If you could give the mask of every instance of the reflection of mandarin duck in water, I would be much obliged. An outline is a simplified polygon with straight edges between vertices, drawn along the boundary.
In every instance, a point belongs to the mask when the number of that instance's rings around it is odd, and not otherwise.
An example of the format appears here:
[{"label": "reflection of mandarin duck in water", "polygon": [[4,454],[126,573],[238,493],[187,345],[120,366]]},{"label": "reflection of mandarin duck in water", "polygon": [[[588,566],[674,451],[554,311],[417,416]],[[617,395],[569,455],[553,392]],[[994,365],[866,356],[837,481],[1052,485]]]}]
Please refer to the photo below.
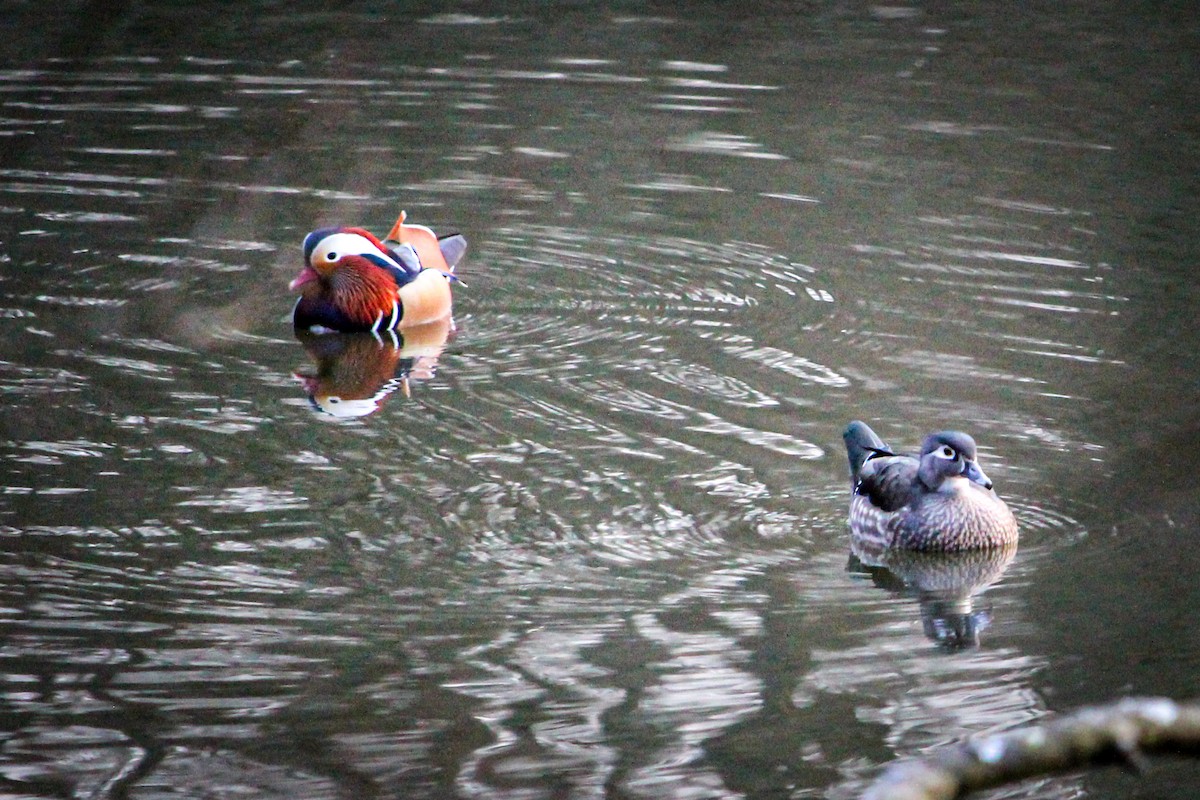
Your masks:
[{"label": "reflection of mandarin duck in water", "polygon": [[410,379],[426,380],[432,377],[451,329],[449,316],[430,323],[407,328],[400,332],[390,331],[381,336],[359,333],[331,333],[317,334],[302,330],[296,332],[297,337],[315,363],[315,371],[294,373],[315,408],[338,418],[360,417],[375,412],[393,391],[399,388],[408,397]]},{"label": "reflection of mandarin duck in water", "polygon": [[362,228],[334,227],[315,230],[304,239],[305,266],[288,287],[301,293],[293,311],[293,325],[299,330],[355,332],[401,330],[450,317],[452,300],[450,283],[456,280],[453,271],[467,249],[465,237],[455,234],[439,238],[425,226],[406,225],[404,211],[383,242]]},{"label": "reflection of mandarin duck in water", "polygon": [[956,552],[923,552],[895,549],[879,549],[852,539],[849,570],[867,572],[876,585],[892,591],[915,595],[918,600],[925,636],[947,649],[952,650],[978,646],[980,632],[991,623],[990,610],[975,608],[975,596],[1000,579],[1018,551],[1015,542],[997,547]]},{"label": "reflection of mandarin duck in water", "polygon": [[933,552],[949,552],[1015,545],[1018,538],[1017,523],[1005,503],[992,491],[992,483],[977,464],[975,441],[965,433],[950,431],[926,436],[919,457],[896,455],[864,422],[854,421],[844,431],[852,482],[850,522],[852,540],[874,547]]}]

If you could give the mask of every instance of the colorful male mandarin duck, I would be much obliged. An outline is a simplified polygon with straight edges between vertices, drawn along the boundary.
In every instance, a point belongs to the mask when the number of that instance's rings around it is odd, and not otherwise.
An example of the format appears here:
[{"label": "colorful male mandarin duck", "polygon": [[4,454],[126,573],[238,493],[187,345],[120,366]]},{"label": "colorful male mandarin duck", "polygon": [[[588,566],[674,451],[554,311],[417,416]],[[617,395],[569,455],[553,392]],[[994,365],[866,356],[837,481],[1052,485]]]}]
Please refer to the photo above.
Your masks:
[{"label": "colorful male mandarin duck", "polygon": [[438,238],[428,227],[404,224],[407,216],[403,211],[383,242],[361,227],[326,227],[307,234],[303,244],[305,266],[288,287],[301,293],[292,313],[295,328],[315,331],[374,332],[403,329],[450,317],[452,303],[450,282],[456,280],[453,271],[468,247],[465,238],[457,234]]},{"label": "colorful male mandarin duck", "polygon": [[1015,544],[1018,538],[1017,524],[1010,510],[992,489],[992,483],[977,464],[975,440],[964,432],[948,431],[927,435],[919,457],[896,454],[862,421],[851,422],[843,433],[849,459],[852,487],[850,522],[852,538],[878,547],[943,552],[1002,547]]}]

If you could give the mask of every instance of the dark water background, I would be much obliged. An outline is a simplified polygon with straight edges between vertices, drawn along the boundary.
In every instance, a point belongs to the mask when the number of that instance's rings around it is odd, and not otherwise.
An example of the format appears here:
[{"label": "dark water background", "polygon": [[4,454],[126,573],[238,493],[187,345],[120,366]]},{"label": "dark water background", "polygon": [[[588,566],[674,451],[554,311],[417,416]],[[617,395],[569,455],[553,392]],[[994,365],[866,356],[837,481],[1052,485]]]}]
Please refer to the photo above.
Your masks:
[{"label": "dark water background", "polygon": [[[1200,26],[1191,4],[1039,3],[213,3],[0,3],[0,459],[0,797],[127,798],[851,798],[891,759],[1123,694],[1200,695],[1195,455],[1200,449],[1195,281],[1200,185]],[[432,372],[438,338],[371,416],[340,420],[315,410],[295,373],[317,374],[316,359],[291,335],[287,289],[307,230],[339,221],[384,232],[402,207],[412,220],[469,237],[453,333]],[[931,429],[966,428],[981,442],[983,464],[1020,519],[1023,543],[1012,562],[865,566],[849,558],[842,425],[857,416],[906,448]],[[1025,784],[990,797],[1192,797],[1195,766],[1165,762],[1141,779],[1110,770]],[[340,377],[404,371],[391,349],[349,345]]]}]

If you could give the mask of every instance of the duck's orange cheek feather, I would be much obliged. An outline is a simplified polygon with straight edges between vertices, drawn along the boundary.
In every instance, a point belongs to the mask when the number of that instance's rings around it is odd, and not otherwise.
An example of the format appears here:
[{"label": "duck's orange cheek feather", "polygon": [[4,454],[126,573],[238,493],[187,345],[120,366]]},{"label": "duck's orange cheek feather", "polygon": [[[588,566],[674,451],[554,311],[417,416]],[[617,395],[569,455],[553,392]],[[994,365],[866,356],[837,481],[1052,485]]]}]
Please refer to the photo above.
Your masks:
[{"label": "duck's orange cheek feather", "polygon": [[369,327],[382,317],[386,319],[396,312],[397,296],[397,287],[394,279],[387,273],[364,258],[357,256],[346,256],[339,261],[326,282],[329,288],[327,298],[332,305],[352,320]]}]

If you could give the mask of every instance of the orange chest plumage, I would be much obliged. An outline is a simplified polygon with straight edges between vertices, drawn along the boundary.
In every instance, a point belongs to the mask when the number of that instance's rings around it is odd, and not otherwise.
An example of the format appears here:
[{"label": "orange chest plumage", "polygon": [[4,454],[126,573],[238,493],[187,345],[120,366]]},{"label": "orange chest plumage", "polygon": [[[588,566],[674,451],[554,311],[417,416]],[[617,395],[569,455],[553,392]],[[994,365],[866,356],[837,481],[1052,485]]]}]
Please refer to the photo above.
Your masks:
[{"label": "orange chest plumage", "polygon": [[399,286],[395,277],[359,255],[350,255],[342,258],[341,265],[333,271],[325,285],[317,287],[326,295],[327,301],[344,312],[347,317],[359,326],[374,326],[382,317],[391,315],[398,303]]}]

